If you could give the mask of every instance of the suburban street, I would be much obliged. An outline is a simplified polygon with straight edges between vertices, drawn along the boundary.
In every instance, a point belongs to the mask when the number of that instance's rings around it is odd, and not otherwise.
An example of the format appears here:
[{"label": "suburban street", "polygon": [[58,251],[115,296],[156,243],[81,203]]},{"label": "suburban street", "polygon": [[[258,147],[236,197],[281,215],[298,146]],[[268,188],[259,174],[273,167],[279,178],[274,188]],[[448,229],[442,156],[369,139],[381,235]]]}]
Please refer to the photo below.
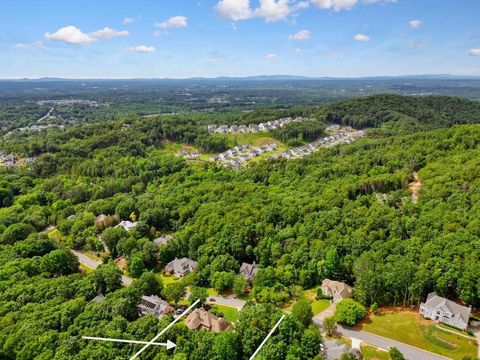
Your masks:
[{"label": "suburban street", "polygon": [[[80,263],[90,268],[95,270],[100,264],[100,263],[89,257],[81,252],[76,250],[70,249],[73,254],[76,255]],[[129,286],[132,284],[133,280],[130,278],[124,275],[122,275],[122,284],[125,286]]]},{"label": "suburban street", "polygon": [[449,358],[438,355],[412,346],[376,335],[363,331],[351,329],[338,325],[337,331],[342,335],[350,338],[354,338],[373,345],[387,350],[392,347],[398,348],[404,355],[406,359],[413,360],[444,360]]},{"label": "suburban street", "polygon": [[240,311],[243,307],[245,305],[246,301],[234,298],[231,296],[227,297],[217,296],[209,296],[208,299],[214,298],[212,299],[216,300],[214,302],[208,301],[210,303],[214,304],[218,304],[237,308]]}]

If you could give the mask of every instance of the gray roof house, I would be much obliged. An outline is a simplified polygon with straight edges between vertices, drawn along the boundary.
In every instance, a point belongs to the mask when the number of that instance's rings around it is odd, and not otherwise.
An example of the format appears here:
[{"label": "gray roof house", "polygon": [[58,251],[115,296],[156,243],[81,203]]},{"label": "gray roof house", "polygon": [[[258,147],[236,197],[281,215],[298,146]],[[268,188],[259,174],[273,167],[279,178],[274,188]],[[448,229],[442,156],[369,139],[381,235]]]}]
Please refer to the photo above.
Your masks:
[{"label": "gray roof house", "polygon": [[183,258],[179,259],[175,258],[175,259],[168,263],[165,267],[165,271],[172,273],[173,273],[178,277],[182,277],[191,272],[195,270],[197,264],[196,262],[192,260],[187,258]]},{"label": "gray roof house", "polygon": [[463,306],[445,298],[438,296],[434,291],[427,296],[426,302],[420,304],[420,314],[425,317],[432,319],[434,321],[444,323],[457,328],[464,330],[467,328],[471,311],[471,307]]},{"label": "gray roof house", "polygon": [[171,235],[166,235],[157,238],[153,240],[154,243],[158,245],[166,245],[169,241],[173,239],[173,236]]},{"label": "gray roof house", "polygon": [[175,310],[164,300],[155,295],[151,296],[142,296],[137,306],[138,309],[141,315],[152,314],[158,316],[166,315],[171,313]]},{"label": "gray roof house", "polygon": [[336,303],[346,298],[352,298],[352,288],[345,283],[328,279],[324,279],[321,286],[322,291],[324,295],[330,296],[333,298],[333,302]]},{"label": "gray roof house", "polygon": [[257,265],[254,260],[253,264],[245,263],[242,264],[240,270],[240,274],[242,274],[246,279],[249,284],[253,284],[252,283],[255,276],[258,271],[258,265]]}]

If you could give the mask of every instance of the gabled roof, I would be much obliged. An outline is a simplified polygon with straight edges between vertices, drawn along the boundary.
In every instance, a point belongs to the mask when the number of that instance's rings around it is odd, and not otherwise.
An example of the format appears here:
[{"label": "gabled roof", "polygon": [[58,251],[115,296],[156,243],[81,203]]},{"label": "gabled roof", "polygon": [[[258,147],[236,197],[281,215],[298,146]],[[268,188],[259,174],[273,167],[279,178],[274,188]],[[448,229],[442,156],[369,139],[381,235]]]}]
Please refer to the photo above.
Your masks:
[{"label": "gabled roof", "polygon": [[336,294],[334,295],[339,295],[343,298],[350,297],[352,296],[352,288],[348,285],[345,283],[328,279],[324,279],[322,283],[322,288],[326,287]]},{"label": "gabled roof", "polygon": [[186,321],[186,326],[191,330],[195,330],[203,327],[210,331],[219,332],[227,329],[231,325],[226,319],[218,317],[202,308],[195,310],[187,316]]},{"label": "gabled roof", "polygon": [[471,308],[458,304],[448,299],[438,296],[434,291],[427,296],[427,299],[424,305],[427,307],[434,308],[441,306],[444,306],[450,312],[455,316],[460,316],[464,322],[468,324],[469,319],[471,310]]}]

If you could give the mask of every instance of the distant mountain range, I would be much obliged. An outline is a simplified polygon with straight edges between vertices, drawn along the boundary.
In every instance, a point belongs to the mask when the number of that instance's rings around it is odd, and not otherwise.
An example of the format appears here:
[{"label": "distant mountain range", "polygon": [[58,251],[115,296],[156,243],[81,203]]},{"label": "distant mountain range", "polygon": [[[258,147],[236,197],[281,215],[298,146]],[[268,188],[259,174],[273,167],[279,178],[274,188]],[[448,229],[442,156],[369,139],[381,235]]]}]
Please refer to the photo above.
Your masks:
[{"label": "distant mountain range", "polygon": [[461,75],[439,74],[425,74],[423,75],[386,76],[354,77],[314,77],[290,75],[261,75],[241,77],[228,77],[224,76],[218,77],[194,77],[182,79],[176,78],[142,78],[120,79],[75,79],[51,77],[46,77],[35,79],[24,78],[20,79],[0,79],[0,81],[159,81],[163,80],[168,81],[186,81],[190,80],[207,81],[291,81],[326,80],[330,81],[339,80],[480,80],[480,75]]}]

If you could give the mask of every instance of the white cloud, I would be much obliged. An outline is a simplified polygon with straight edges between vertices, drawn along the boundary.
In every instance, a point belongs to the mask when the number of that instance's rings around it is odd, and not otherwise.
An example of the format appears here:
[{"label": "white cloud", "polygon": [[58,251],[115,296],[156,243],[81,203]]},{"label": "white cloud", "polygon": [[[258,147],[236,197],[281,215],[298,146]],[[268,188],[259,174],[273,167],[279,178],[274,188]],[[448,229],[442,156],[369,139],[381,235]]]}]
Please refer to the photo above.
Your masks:
[{"label": "white cloud", "polygon": [[84,33],[78,28],[74,26],[67,26],[60,29],[53,33],[45,33],[44,36],[49,40],[55,41],[59,41],[71,44],[84,44],[91,43],[97,40],[88,34]]},{"label": "white cloud", "polygon": [[370,36],[363,34],[357,34],[352,38],[356,41],[361,42],[366,42],[370,40]]},{"label": "white cloud", "polygon": [[90,34],[91,37],[97,39],[108,39],[119,36],[128,36],[130,32],[126,30],[120,31],[115,30],[108,27],[106,27],[102,29],[91,33]]},{"label": "white cloud", "polygon": [[135,19],[134,18],[126,17],[125,17],[122,22],[125,25],[127,25],[135,22]]},{"label": "white cloud", "polygon": [[310,5],[309,1],[301,1],[297,3],[293,6],[294,11],[295,10],[301,10],[306,9],[310,7]]},{"label": "white cloud", "polygon": [[45,47],[42,41],[36,41],[38,42],[30,43],[16,43],[14,46],[14,48],[21,49],[44,49]]},{"label": "white cloud", "polygon": [[312,0],[312,4],[316,7],[320,9],[334,9],[335,11],[348,10],[354,7],[358,2],[358,0]]},{"label": "white cloud", "polygon": [[311,35],[311,32],[308,30],[302,30],[290,36],[289,37],[290,40],[295,40],[299,41],[308,39]]},{"label": "white cloud", "polygon": [[[320,9],[332,9],[335,11],[350,10],[361,1],[359,0],[311,0],[312,4],[316,7]],[[397,0],[362,0],[363,3],[367,5],[371,4],[380,3],[395,3]]]},{"label": "white cloud", "polygon": [[174,16],[163,22],[159,23],[155,23],[155,27],[164,30],[172,28],[180,28],[187,27],[187,17],[183,16]]},{"label": "white cloud", "polygon": [[217,3],[215,8],[217,16],[234,20],[235,21],[248,19],[252,16],[252,12],[250,8],[250,0],[222,0]]},{"label": "white cloud", "polygon": [[152,46],[140,45],[139,46],[131,47],[125,49],[126,51],[144,53],[153,53],[156,51],[155,47]]},{"label": "white cloud", "polygon": [[469,55],[472,56],[480,56],[480,48],[475,48],[477,49],[472,49],[469,51]]},{"label": "white cloud", "polygon": [[307,9],[310,5],[310,2],[305,0],[300,1],[294,0],[259,0],[259,6],[256,8],[252,8],[251,5],[250,0],[220,0],[215,7],[216,15],[222,18],[227,18],[235,21],[251,19],[259,17],[265,19],[266,22],[273,22],[286,19],[291,15],[301,10]]},{"label": "white cloud", "polygon": [[422,25],[422,21],[418,20],[412,20],[409,22],[409,26],[413,29],[417,29],[421,27]]},{"label": "white cloud", "polygon": [[270,22],[274,22],[280,20],[286,19],[291,12],[292,11],[289,6],[289,0],[260,0],[260,7],[253,11],[253,16],[257,17],[261,17],[265,19],[265,21]]},{"label": "white cloud", "polygon": [[266,59],[272,61],[276,59],[277,57],[277,55],[272,53],[270,53],[266,55],[265,58]]},{"label": "white cloud", "polygon": [[126,36],[130,33],[126,30],[120,31],[106,27],[97,31],[90,33],[85,33],[75,26],[70,25],[62,28],[53,33],[48,32],[44,34],[45,38],[49,40],[55,41],[59,41],[71,44],[87,44],[102,39],[108,39],[119,36]]}]

